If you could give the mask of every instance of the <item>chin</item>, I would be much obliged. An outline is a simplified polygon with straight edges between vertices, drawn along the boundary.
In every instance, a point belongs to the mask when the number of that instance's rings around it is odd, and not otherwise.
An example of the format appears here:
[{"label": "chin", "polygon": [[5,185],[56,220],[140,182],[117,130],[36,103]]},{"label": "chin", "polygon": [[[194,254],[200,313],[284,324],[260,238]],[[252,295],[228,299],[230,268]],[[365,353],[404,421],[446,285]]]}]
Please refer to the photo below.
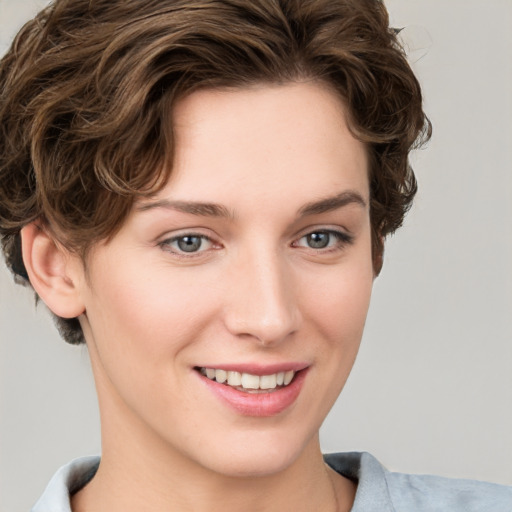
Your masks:
[{"label": "chin", "polygon": [[207,461],[206,468],[222,476],[237,478],[244,478],[265,477],[275,475],[284,471],[290,467],[297,458],[297,454],[291,455],[263,453],[256,457],[249,457],[242,455],[221,461]]},{"label": "chin", "polygon": [[264,477],[278,474],[293,466],[299,457],[309,451],[308,446],[319,447],[317,436],[312,439],[306,439],[302,436],[293,435],[288,432],[273,436],[264,431],[257,431],[240,439],[232,439],[226,443],[222,443],[221,449],[211,450],[202,453],[200,462],[202,466],[215,473],[229,477]]}]

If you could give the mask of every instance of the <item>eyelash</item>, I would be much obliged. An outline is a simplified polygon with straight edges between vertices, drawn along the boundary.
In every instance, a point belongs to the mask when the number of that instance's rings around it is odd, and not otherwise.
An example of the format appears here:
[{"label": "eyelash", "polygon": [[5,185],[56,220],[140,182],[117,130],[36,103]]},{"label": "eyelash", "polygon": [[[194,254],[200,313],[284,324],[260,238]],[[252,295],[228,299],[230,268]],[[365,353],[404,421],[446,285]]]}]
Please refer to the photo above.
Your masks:
[{"label": "eyelash", "polygon": [[182,250],[178,248],[172,250],[172,244],[178,243],[183,240],[187,238],[196,238],[201,240],[200,249],[205,241],[210,243],[213,247],[215,244],[211,237],[201,234],[190,232],[192,233],[186,233],[164,240],[158,244],[162,249],[167,251],[178,257],[183,258],[191,258],[196,257],[206,251],[204,250],[187,252]]},{"label": "eyelash", "polygon": [[[319,253],[329,253],[342,250],[344,247],[353,243],[354,237],[345,232],[331,229],[319,229],[308,232],[292,243],[292,247],[303,247]],[[162,249],[167,251],[180,258],[191,258],[198,257],[209,249],[200,250],[204,242],[208,242],[212,247],[216,245],[212,238],[206,235],[190,232],[192,233],[186,233],[170,238],[164,240],[158,244]],[[300,241],[314,235],[328,235],[335,238],[334,245],[330,245],[332,241],[330,238],[326,247],[319,247],[317,248],[299,245]],[[201,240],[198,250],[188,252],[178,248],[172,248],[172,244],[178,243],[187,238],[196,238]]]},{"label": "eyelash", "polygon": [[[318,248],[303,246],[303,247],[317,251],[321,253],[328,253],[341,250],[346,246],[352,244],[354,240],[354,237],[345,232],[331,229],[317,229],[319,230],[314,230],[307,233],[301,237],[295,242],[292,245],[296,247],[299,246],[298,244],[301,240],[305,239],[314,235],[329,235],[329,237],[334,237],[334,245],[329,245],[326,247],[322,247]],[[333,241],[329,239],[328,244],[329,244]]]}]

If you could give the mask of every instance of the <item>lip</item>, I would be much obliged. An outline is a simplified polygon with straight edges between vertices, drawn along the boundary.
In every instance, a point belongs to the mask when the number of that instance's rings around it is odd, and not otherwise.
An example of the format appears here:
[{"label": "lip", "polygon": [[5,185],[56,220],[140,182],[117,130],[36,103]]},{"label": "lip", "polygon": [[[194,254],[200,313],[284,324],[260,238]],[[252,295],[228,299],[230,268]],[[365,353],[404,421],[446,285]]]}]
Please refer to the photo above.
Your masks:
[{"label": "lip", "polygon": [[197,365],[196,368],[206,368],[221,369],[227,371],[236,371],[242,373],[247,373],[258,376],[271,375],[275,373],[288,371],[292,370],[296,372],[303,370],[309,366],[309,364],[302,362],[290,362],[288,363],[258,364],[254,363],[226,364],[221,363],[217,364],[213,364]]},{"label": "lip", "polygon": [[[302,389],[309,368],[298,364],[295,370],[297,372],[293,380],[288,386],[266,393],[248,393],[240,391],[228,385],[217,382],[195,372],[205,386],[223,403],[239,414],[246,416],[261,417],[267,417],[274,416],[288,409],[297,399]],[[236,371],[250,373],[257,375],[268,375],[282,371],[293,370],[295,365],[282,365],[261,366],[255,365],[238,365],[234,366],[224,365],[212,368],[220,368],[230,371]]]}]

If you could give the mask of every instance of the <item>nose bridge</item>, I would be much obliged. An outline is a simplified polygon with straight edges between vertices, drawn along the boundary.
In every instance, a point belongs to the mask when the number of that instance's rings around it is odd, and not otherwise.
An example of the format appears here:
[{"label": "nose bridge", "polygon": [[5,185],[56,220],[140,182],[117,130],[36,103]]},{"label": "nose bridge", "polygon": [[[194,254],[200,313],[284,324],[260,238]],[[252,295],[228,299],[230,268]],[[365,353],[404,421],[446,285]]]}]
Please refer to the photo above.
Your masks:
[{"label": "nose bridge", "polygon": [[286,259],[278,251],[260,246],[256,249],[245,252],[236,265],[237,269],[230,284],[231,290],[226,320],[228,328],[233,334],[250,336],[265,345],[275,344],[283,340],[297,329],[300,319],[293,289],[292,275],[287,266]]}]

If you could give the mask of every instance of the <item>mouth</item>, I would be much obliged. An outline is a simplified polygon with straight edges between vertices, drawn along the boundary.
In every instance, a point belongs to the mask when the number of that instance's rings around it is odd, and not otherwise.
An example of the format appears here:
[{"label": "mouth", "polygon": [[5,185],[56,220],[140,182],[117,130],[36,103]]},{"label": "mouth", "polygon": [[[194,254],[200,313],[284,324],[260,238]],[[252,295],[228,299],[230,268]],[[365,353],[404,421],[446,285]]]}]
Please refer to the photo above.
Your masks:
[{"label": "mouth", "polygon": [[275,416],[291,408],[298,398],[303,387],[309,368],[308,364],[292,364],[284,366],[280,365],[273,368],[268,367],[264,368],[253,365],[247,365],[247,367],[225,367],[221,368],[203,367],[198,366],[194,368],[195,372],[209,391],[232,410],[241,415],[255,417],[268,417]]},{"label": "mouth", "polygon": [[297,372],[293,370],[282,371],[266,375],[257,375],[249,373],[221,369],[200,367],[195,369],[204,376],[213,381],[230,387],[242,392],[255,394],[262,393],[269,393],[274,392],[289,386],[292,382]]}]

